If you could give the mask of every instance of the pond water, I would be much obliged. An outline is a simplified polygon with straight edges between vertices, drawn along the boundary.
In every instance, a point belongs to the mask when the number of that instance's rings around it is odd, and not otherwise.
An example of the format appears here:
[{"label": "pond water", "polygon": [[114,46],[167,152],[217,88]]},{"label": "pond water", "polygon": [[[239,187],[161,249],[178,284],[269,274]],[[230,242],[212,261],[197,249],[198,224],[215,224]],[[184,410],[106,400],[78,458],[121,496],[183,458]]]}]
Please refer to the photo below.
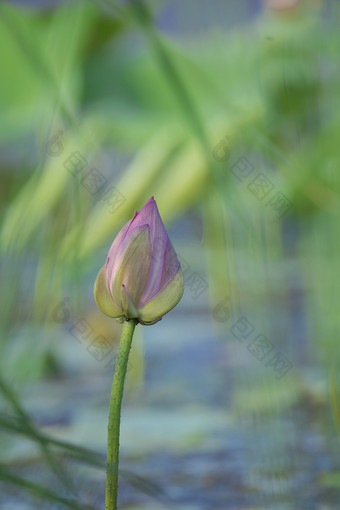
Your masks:
[{"label": "pond water", "polygon": [[[227,335],[218,331],[211,315],[203,312],[192,315],[175,311],[157,325],[139,330],[134,341],[139,343],[140,352],[134,353],[124,399],[121,440],[121,468],[124,475],[121,479],[119,497],[120,509],[245,510],[263,509],[280,510],[336,510],[340,502],[338,445],[334,424],[326,399],[326,383],[321,371],[309,366],[292,368],[278,379],[272,366],[260,362],[246,346],[232,335],[232,320]],[[64,367],[64,374],[26,387],[23,401],[41,428],[51,435],[97,451],[105,455],[108,401],[113,374],[94,358],[84,346],[67,332],[59,339],[56,354],[59,365]],[[4,456],[18,475],[24,476],[55,489],[61,486],[40,459],[36,449],[29,440],[9,441],[3,449]],[[92,508],[104,508],[105,472],[65,458],[60,458],[62,465],[82,502]],[[32,509],[38,500],[2,482],[0,501],[3,510]],[[42,508],[62,508],[56,504],[38,502]],[[145,372],[143,381],[137,369],[143,360]],[[184,307],[194,307],[187,296]],[[59,494],[68,495],[60,488]]]}]

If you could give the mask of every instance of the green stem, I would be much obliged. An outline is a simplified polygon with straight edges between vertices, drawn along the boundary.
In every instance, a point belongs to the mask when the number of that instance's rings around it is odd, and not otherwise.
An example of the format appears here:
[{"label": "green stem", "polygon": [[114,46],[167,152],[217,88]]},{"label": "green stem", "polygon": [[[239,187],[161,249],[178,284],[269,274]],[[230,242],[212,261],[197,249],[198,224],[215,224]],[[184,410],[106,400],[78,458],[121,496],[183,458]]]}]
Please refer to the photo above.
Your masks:
[{"label": "green stem", "polygon": [[108,436],[107,465],[106,495],[105,500],[105,510],[117,510],[118,476],[119,450],[120,421],[121,411],[121,405],[128,360],[130,350],[132,342],[133,333],[137,322],[133,319],[124,322],[114,374],[109,409]]}]

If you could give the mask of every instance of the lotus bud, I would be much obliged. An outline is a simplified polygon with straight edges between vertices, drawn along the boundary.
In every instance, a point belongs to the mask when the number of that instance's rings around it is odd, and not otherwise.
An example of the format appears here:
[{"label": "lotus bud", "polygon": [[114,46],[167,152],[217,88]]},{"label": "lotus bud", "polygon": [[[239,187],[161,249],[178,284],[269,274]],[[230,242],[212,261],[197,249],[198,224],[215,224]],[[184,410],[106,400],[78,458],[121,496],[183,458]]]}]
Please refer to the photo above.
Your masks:
[{"label": "lotus bud", "polygon": [[143,324],[151,324],[158,321],[180,301],[184,290],[184,280],[179,261],[160,216],[155,200],[152,196],[141,210],[135,213],[133,218],[125,224],[113,242],[108,254],[106,262],[99,272],[94,287],[94,295],[96,303],[99,309],[108,316],[122,320],[134,319]]}]

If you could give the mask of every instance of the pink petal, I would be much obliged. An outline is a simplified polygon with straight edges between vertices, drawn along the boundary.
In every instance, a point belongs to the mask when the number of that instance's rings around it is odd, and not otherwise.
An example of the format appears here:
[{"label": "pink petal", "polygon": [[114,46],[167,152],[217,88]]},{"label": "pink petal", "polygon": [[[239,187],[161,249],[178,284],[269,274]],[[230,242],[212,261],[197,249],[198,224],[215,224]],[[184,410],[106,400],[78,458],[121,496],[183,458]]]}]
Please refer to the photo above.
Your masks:
[{"label": "pink petal", "polygon": [[135,218],[135,223],[146,223],[149,225],[153,252],[152,261],[149,278],[147,285],[140,302],[140,306],[142,306],[162,289],[173,275],[175,274],[179,266],[178,258],[168,236],[158,210],[157,204],[152,196]]},{"label": "pink petal", "polygon": [[107,268],[106,272],[106,276],[109,290],[110,289],[110,285],[114,263],[118,252],[130,226],[133,221],[137,215],[137,211],[136,211],[133,218],[126,223],[119,232],[113,242],[108,253],[106,264]]}]

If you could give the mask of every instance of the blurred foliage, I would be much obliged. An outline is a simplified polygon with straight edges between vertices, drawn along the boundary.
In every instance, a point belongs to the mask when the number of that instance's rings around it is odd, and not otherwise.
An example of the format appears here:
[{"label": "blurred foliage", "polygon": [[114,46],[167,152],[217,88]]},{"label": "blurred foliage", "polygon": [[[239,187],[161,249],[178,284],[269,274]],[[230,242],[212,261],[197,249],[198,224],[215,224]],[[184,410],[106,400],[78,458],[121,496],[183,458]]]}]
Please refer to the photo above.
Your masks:
[{"label": "blurred foliage", "polygon": [[[194,210],[196,219],[203,221],[202,254],[209,280],[210,308],[218,311],[214,325],[223,335],[227,329],[223,313],[235,318],[244,307],[261,308],[257,327],[280,340],[292,359],[336,371],[340,364],[338,341],[339,263],[339,191],[340,71],[338,62],[340,51],[340,6],[333,2],[331,17],[323,16],[323,3],[303,2],[287,13],[265,11],[255,21],[233,29],[215,28],[191,35],[161,32],[158,21],[164,4],[132,1],[117,3],[110,0],[94,2],[66,2],[38,8],[2,3],[0,7],[0,49],[1,71],[0,102],[0,212],[1,336],[0,343],[2,372],[20,372],[22,381],[56,371],[53,340],[46,340],[45,332],[57,323],[53,314],[65,296],[72,302],[72,313],[80,315],[94,306],[90,297],[94,277],[116,232],[151,195],[155,195],[166,226]],[[258,200],[251,192],[244,172],[237,174],[242,158],[271,181],[274,188],[291,206],[286,214],[278,215],[268,199]],[[262,382],[250,392],[241,387],[235,398],[237,413],[248,412],[253,405],[267,410],[281,394],[274,384],[267,397]],[[280,323],[262,311],[274,306],[290,319]],[[69,162],[73,154],[87,164],[82,173]],[[49,461],[46,442],[26,423]],[[95,169],[103,187],[97,189],[98,181],[84,179],[85,172]],[[287,407],[296,403],[293,386],[286,390]],[[302,298],[303,328],[294,314]],[[3,415],[2,426],[24,427]],[[335,379],[332,383],[333,410],[337,412]],[[141,371],[135,362],[135,377],[140,381]],[[298,339],[297,326],[304,330]],[[114,186],[113,198],[106,198]],[[5,466],[0,475],[6,478]]]}]

